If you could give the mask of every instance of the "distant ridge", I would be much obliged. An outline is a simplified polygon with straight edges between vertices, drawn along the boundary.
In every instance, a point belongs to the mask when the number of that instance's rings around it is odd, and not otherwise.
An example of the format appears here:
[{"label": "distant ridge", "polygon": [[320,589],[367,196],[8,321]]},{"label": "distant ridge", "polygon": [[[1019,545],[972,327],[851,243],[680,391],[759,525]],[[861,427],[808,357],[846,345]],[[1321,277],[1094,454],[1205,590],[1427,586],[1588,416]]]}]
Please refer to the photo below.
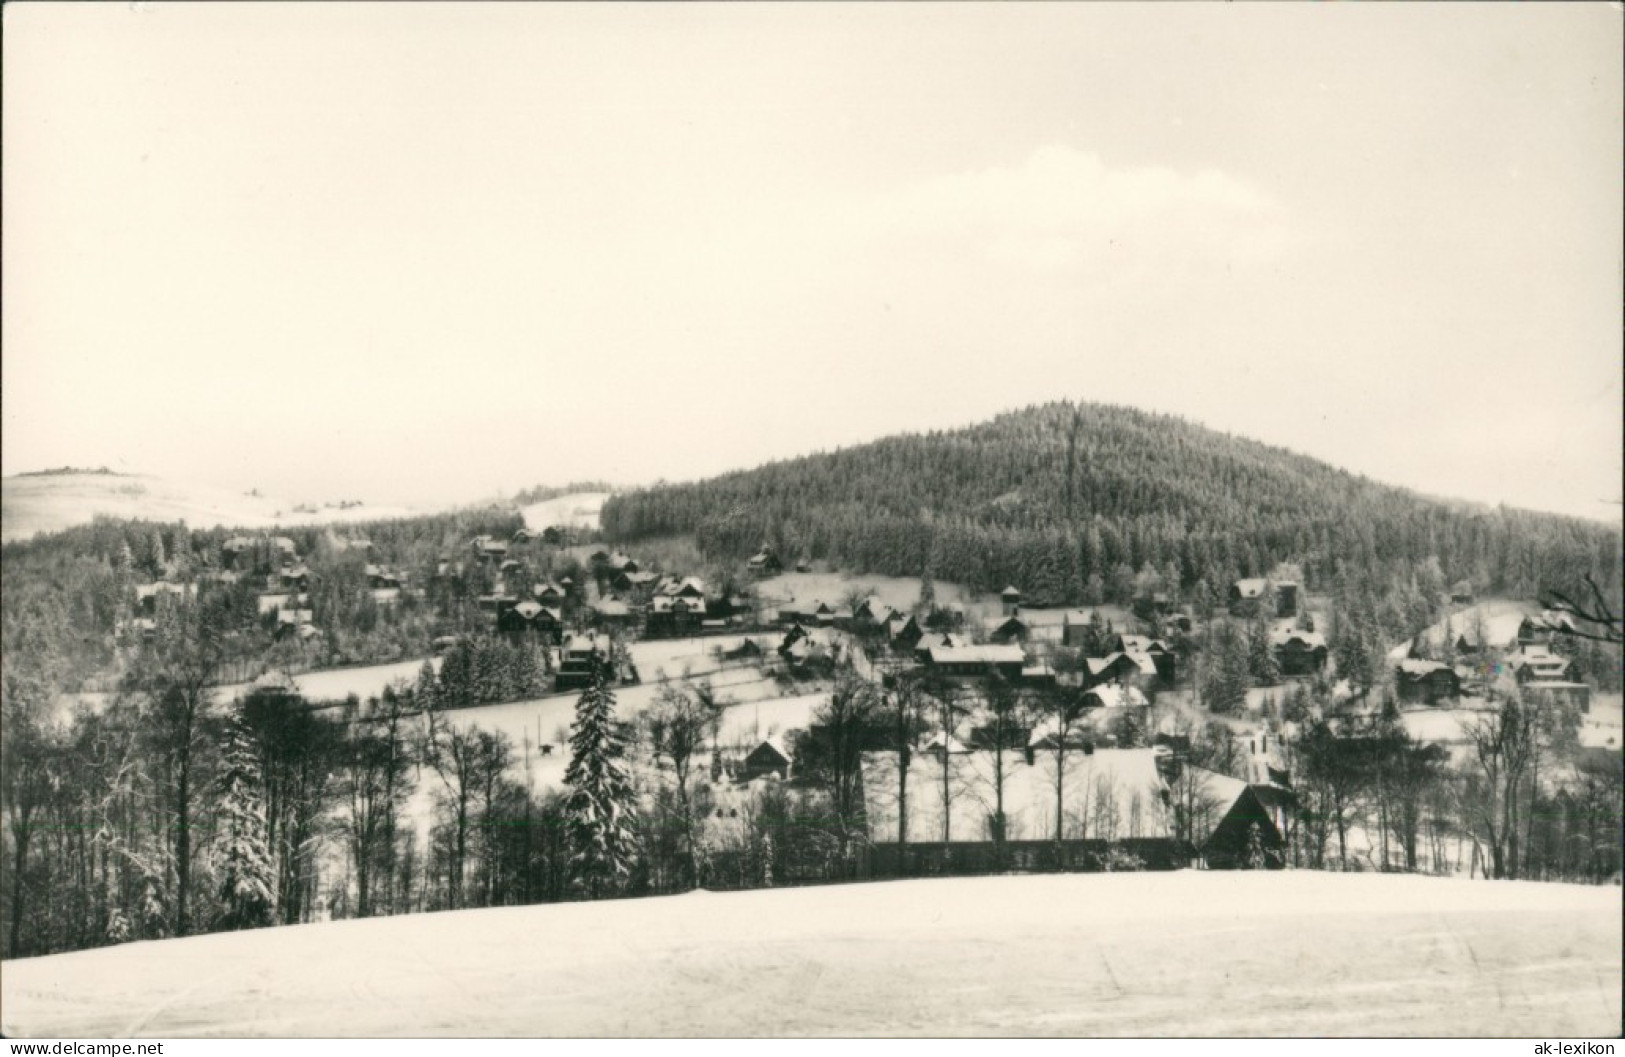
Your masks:
[{"label": "distant ridge", "polygon": [[1164,581],[1222,591],[1235,577],[1265,575],[1280,561],[1303,564],[1308,575],[1329,581],[1341,562],[1392,575],[1435,557],[1445,575],[1525,594],[1589,569],[1618,583],[1619,527],[1577,518],[1436,499],[1378,482],[1290,450],[1207,428],[1181,418],[1113,405],[1055,402],[1001,414],[990,421],[957,429],[898,435],[856,446],[784,460],[696,482],[660,485],[616,494],[603,505],[602,526],[608,538],[629,543],[652,536],[692,533],[704,553],[738,560],[766,542],[787,555],[830,558],[857,570],[893,575],[932,575],[989,591],[1015,581],[1032,598],[1073,603],[1101,594],[1122,597],[1137,574],[1155,573]]},{"label": "distant ridge", "polygon": [[184,521],[193,528],[215,527],[264,528],[321,523],[363,521],[407,516],[420,512],[403,507],[382,507],[353,502],[341,505],[294,504],[252,492],[245,494],[203,485],[166,480],[155,476],[66,467],[25,473],[0,479],[0,539],[8,542],[89,523],[98,516],[166,522]]}]

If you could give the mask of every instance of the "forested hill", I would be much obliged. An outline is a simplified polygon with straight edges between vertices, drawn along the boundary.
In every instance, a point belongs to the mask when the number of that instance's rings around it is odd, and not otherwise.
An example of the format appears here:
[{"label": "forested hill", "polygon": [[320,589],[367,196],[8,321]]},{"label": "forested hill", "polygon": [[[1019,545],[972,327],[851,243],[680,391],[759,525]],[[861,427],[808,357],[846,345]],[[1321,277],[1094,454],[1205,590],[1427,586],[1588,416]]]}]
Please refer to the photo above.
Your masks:
[{"label": "forested hill", "polygon": [[1605,583],[1618,583],[1619,529],[1571,518],[1439,501],[1367,480],[1313,459],[1170,417],[1112,405],[1053,403],[1001,415],[987,423],[958,430],[892,437],[860,446],[771,464],[695,483],[659,486],[617,495],[603,507],[603,527],[609,538],[629,543],[652,536],[693,533],[705,553],[738,558],[769,542],[785,557],[828,558],[867,573],[934,576],[992,590],[1015,581],[1034,599],[1070,603],[1125,598],[1136,575],[1154,575],[1179,590],[1218,589],[1237,576],[1265,575],[1279,562],[1299,563],[1312,586],[1335,575],[1339,562],[1377,574],[1425,563],[1435,574],[1527,596],[1591,570]]}]

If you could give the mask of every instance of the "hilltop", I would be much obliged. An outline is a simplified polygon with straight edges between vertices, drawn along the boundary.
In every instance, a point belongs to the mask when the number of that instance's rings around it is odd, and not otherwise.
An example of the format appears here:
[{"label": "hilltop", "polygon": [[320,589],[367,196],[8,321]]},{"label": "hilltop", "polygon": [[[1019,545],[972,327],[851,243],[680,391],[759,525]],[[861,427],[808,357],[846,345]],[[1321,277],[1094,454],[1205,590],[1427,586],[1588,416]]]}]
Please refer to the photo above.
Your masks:
[{"label": "hilltop", "polygon": [[1017,582],[1031,599],[1068,603],[1123,600],[1135,576],[1149,571],[1185,590],[1201,582],[1218,591],[1237,577],[1266,575],[1279,562],[1299,563],[1311,581],[1331,579],[1341,561],[1382,577],[1436,557],[1439,574],[1524,598],[1590,569],[1604,582],[1618,582],[1619,528],[1598,522],[1505,508],[1485,509],[1385,485],[1289,450],[1213,430],[1176,417],[1110,405],[1055,403],[1021,409],[963,429],[894,436],[846,449],[814,454],[691,483],[663,485],[616,494],[605,503],[601,519],[607,537],[628,543],[689,532],[710,556],[740,558],[767,543],[787,557],[827,558],[853,569],[891,575],[931,574],[985,591]]}]

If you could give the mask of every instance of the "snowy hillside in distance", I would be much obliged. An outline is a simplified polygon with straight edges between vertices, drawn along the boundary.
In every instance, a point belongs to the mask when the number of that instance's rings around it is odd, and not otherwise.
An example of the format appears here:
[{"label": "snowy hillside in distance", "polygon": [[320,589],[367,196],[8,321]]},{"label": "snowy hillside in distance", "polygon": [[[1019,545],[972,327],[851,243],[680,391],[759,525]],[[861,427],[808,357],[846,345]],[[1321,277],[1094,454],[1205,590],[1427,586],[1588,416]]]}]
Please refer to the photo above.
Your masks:
[{"label": "snowy hillside in distance", "polygon": [[569,527],[595,530],[599,528],[602,507],[611,494],[607,492],[581,492],[559,496],[540,502],[521,507],[520,512],[527,530],[540,531],[553,526]]},{"label": "snowy hillside in distance", "polygon": [[0,976],[4,1034],[15,1037],[382,1036],[1255,1036],[1613,1036],[1621,1019],[1620,889],[1522,882],[1473,882],[1400,875],[1183,872],[919,880],[467,911],[308,925],[135,944],[8,962]]},{"label": "snowy hillside in distance", "polygon": [[220,526],[249,529],[374,520],[408,516],[418,511],[402,507],[362,505],[348,507],[320,506],[299,510],[296,503],[146,475],[82,473],[47,473],[7,477],[0,481],[0,537],[9,542],[88,523],[98,515],[165,522],[184,521],[194,530]]}]

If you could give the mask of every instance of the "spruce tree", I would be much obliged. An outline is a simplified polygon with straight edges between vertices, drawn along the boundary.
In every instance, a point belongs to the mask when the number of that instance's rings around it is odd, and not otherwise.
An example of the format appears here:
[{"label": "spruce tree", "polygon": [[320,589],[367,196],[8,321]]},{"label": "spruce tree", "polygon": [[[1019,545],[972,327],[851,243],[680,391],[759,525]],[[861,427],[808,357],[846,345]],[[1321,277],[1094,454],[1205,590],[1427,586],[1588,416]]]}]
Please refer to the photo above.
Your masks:
[{"label": "spruce tree", "polygon": [[271,923],[275,902],[275,870],[269,853],[260,764],[247,730],[239,724],[233,724],[228,736],[221,793],[223,842],[220,851],[220,894],[224,909],[218,926],[225,930],[262,927]]},{"label": "spruce tree", "polygon": [[571,740],[572,756],[564,778],[570,790],[566,805],[572,849],[570,868],[573,884],[594,899],[619,891],[630,877],[635,858],[634,822],[637,802],[626,760],[627,740],[615,720],[615,695],[606,682],[601,668],[595,668],[593,680],[578,700]]}]

